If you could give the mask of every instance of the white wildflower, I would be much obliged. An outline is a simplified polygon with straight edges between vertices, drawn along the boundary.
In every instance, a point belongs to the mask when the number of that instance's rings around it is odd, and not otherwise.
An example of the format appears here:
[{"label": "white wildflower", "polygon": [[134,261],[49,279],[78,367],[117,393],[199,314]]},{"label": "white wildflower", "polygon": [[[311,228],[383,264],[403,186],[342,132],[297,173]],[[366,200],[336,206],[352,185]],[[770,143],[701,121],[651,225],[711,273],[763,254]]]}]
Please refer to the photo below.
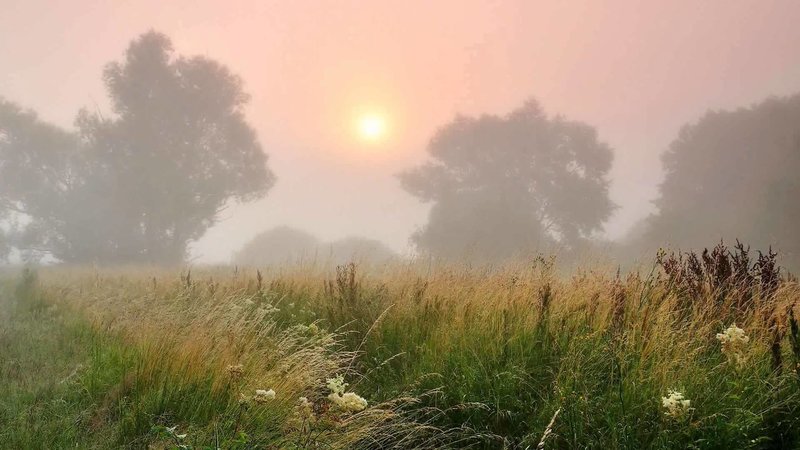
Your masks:
[{"label": "white wildflower", "polygon": [[728,356],[729,360],[733,362],[740,367],[744,361],[744,350],[746,345],[749,341],[749,337],[745,333],[744,329],[737,327],[735,323],[722,332],[716,335],[717,340],[722,344],[722,352]]},{"label": "white wildflower", "polygon": [[718,333],[716,337],[722,344],[724,346],[739,346],[745,344],[749,342],[749,337],[745,333],[745,331],[741,328],[737,327],[735,323],[729,327],[722,333]]},{"label": "white wildflower", "polygon": [[344,393],[343,395],[333,392],[328,397],[331,402],[338,407],[343,410],[351,412],[356,412],[364,410],[368,405],[367,400],[352,392]]},{"label": "white wildflower", "polygon": [[345,383],[343,375],[339,375],[334,378],[327,379],[327,386],[330,391],[335,394],[339,394],[340,395],[344,393],[348,383]]},{"label": "white wildflower", "polygon": [[255,395],[251,399],[257,403],[266,403],[267,401],[275,399],[276,395],[275,391],[272,389],[266,390],[262,390],[260,389],[255,391]]},{"label": "white wildflower", "polygon": [[347,410],[354,411],[361,411],[365,409],[368,405],[367,400],[352,392],[349,392],[342,395],[342,402],[344,406]]},{"label": "white wildflower", "polygon": [[690,409],[690,400],[686,399],[682,393],[674,390],[670,390],[667,397],[662,397],[662,406],[664,407],[666,415],[675,419],[678,419],[685,415]]}]

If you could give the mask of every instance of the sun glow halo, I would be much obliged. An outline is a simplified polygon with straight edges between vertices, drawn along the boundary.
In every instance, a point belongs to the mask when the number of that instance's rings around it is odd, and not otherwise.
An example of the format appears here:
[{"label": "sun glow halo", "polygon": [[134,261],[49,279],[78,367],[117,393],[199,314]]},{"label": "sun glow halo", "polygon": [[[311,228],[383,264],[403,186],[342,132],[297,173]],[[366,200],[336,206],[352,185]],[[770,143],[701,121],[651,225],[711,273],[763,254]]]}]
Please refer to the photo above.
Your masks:
[{"label": "sun glow halo", "polygon": [[358,132],[361,138],[367,141],[377,141],[384,137],[386,130],[386,123],[383,117],[373,114],[361,116],[357,124]]}]

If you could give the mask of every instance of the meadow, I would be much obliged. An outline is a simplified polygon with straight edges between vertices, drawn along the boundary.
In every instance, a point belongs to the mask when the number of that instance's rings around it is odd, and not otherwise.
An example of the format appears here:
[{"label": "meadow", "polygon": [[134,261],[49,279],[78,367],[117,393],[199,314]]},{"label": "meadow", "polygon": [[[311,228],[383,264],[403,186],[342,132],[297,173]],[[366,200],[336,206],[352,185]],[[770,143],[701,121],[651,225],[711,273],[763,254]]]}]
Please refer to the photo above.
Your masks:
[{"label": "meadow", "polygon": [[56,267],[5,273],[0,291],[0,436],[3,448],[369,449],[482,448],[534,449],[551,448],[800,448],[800,334],[797,321],[800,287],[790,274],[779,271],[772,253],[752,257],[743,247],[718,247],[702,254],[659,253],[650,263],[624,273],[597,265],[561,271],[553,259],[543,258],[497,267],[439,266],[417,263],[367,267],[353,264],[329,268],[312,265],[266,269],[228,267],[183,269],[132,268],[108,269]]}]

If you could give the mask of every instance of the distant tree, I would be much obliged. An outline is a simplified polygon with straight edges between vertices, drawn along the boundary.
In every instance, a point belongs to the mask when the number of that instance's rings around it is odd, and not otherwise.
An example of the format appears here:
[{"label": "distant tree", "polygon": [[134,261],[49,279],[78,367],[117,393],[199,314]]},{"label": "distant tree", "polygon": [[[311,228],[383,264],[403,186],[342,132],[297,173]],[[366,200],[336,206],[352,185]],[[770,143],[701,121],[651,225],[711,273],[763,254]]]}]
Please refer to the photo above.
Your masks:
[{"label": "distant tree", "polygon": [[607,174],[612,162],[612,150],[598,140],[596,130],[588,125],[558,117],[547,117],[536,101],[529,101],[520,108],[503,117],[485,115],[478,118],[460,117],[438,131],[429,143],[428,152],[433,161],[401,174],[402,187],[423,201],[433,203],[428,223],[411,238],[419,249],[443,257],[471,257],[484,259],[500,259],[529,253],[555,245],[569,249],[574,248],[600,228],[615,207],[608,197]]},{"label": "distant tree", "polygon": [[338,240],[326,245],[324,250],[319,253],[323,257],[329,257],[334,264],[344,264],[350,262],[373,264],[378,264],[385,263],[397,257],[394,251],[383,243],[377,240],[360,237],[350,237]]},{"label": "distant tree", "polygon": [[[80,213],[84,206],[72,201],[72,194],[82,181],[83,166],[76,136],[59,128],[41,121],[34,112],[26,110],[7,100],[0,99],[0,218],[5,222],[15,217],[25,216],[32,220],[27,229],[31,235],[36,229],[40,242],[24,242],[27,249],[41,250],[48,247],[51,242],[44,229],[46,222],[60,222],[66,225],[67,217]],[[10,247],[12,237],[19,238],[10,232],[6,239],[5,248]],[[15,238],[12,245],[19,246],[20,242]]]},{"label": "distant tree", "polygon": [[280,226],[259,234],[242,247],[234,256],[233,263],[246,266],[263,266],[302,262],[312,262],[320,264],[343,264],[351,262],[372,264],[386,262],[397,255],[384,244],[379,241],[360,237],[350,237],[327,243],[321,241],[313,235],[304,231],[286,226]]},{"label": "distant tree", "polygon": [[660,211],[650,218],[645,240],[652,242],[668,242],[680,246],[698,248],[712,246],[722,238],[730,242],[737,238],[762,250],[771,245],[779,251],[786,262],[800,263],[800,234],[796,231],[800,219],[800,122],[800,94],[789,97],[769,99],[753,106],[732,111],[710,111],[696,123],[684,127],[662,158],[666,174],[657,203]]},{"label": "distant tree", "polygon": [[31,218],[21,245],[46,251],[62,261],[178,263],[186,257],[188,243],[201,237],[216,221],[220,211],[230,200],[247,201],[263,196],[274,183],[274,176],[266,166],[266,157],[252,127],[245,121],[243,109],[249,97],[243,92],[241,80],[222,65],[208,58],[175,56],[168,37],[151,31],[131,42],[123,62],[109,64],[103,75],[115,113],[109,117],[81,110],[76,121],[77,133],[73,135],[37,121],[34,115],[6,105],[15,120],[0,123],[4,135],[12,137],[0,150],[0,155],[11,154],[14,158],[0,169],[16,176],[3,182],[5,205]]},{"label": "distant tree", "polygon": [[292,263],[304,260],[315,260],[321,243],[316,237],[307,232],[286,226],[281,226],[261,233],[248,242],[233,258],[234,263],[246,266],[261,266]]}]

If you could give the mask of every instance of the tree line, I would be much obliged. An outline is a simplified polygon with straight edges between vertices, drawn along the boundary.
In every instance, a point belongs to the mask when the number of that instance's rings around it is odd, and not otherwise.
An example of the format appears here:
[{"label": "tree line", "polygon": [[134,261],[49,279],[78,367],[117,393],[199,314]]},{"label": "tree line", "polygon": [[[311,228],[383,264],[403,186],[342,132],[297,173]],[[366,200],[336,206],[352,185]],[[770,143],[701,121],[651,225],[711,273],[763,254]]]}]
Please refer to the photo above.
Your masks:
[{"label": "tree line", "polygon": [[[167,36],[151,31],[133,40],[121,61],[108,64],[102,74],[112,108],[110,115],[84,109],[76,115],[74,131],[43,122],[35,113],[0,98],[0,258],[16,248],[30,257],[45,255],[69,263],[145,263],[176,264],[186,260],[188,245],[202,236],[218,219],[220,211],[232,201],[250,201],[266,195],[276,180],[255,131],[242,112],[249,99],[240,78],[220,63],[205,57],[176,55]],[[534,99],[505,115],[460,116],[437,130],[427,146],[428,161],[398,174],[402,188],[431,207],[427,223],[410,237],[418,252],[446,259],[494,261],[546,252],[573,254],[597,244],[604,223],[616,207],[608,196],[613,151],[589,124],[546,113]],[[786,263],[800,263],[800,238],[793,228],[800,213],[800,95],[767,100],[735,111],[712,111],[684,127],[661,158],[666,173],[656,204],[658,211],[640,222],[622,247],[650,250],[665,245],[699,247],[737,238],[763,248],[776,247]]]}]

